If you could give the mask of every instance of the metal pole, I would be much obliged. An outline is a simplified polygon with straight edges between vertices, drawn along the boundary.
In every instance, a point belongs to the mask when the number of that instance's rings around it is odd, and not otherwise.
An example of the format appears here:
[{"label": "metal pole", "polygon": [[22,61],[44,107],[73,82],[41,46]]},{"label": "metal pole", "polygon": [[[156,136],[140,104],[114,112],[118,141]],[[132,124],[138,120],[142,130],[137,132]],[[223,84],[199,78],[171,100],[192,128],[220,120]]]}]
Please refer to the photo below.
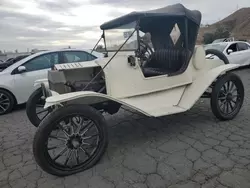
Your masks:
[{"label": "metal pole", "polygon": [[93,48],[91,52],[91,55],[92,53],[101,40],[103,37],[103,33],[100,38],[96,44]]},{"label": "metal pole", "polygon": [[136,29],[132,32],[132,33],[120,47],[115,53],[103,67],[102,70],[99,71],[95,76],[96,77],[93,77],[89,83],[82,89],[83,91],[96,79],[99,75],[107,66],[116,55],[122,48],[133,35],[135,33]]}]

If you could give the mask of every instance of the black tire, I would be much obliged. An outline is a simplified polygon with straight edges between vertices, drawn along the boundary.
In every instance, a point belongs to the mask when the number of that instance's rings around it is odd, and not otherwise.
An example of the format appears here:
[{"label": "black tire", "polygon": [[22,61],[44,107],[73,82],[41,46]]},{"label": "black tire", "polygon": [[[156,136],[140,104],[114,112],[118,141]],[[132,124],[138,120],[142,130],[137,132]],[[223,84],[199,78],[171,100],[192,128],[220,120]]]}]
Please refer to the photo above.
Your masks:
[{"label": "black tire", "polygon": [[208,55],[208,54],[212,54],[216,56],[220,59],[226,64],[229,64],[229,60],[228,59],[223,53],[218,50],[212,49],[207,49],[206,51],[205,49],[205,54]]},{"label": "black tire", "polygon": [[1,89],[0,90],[0,115],[3,115],[9,113],[13,110],[15,103],[15,99],[13,95],[9,92],[5,90]]},{"label": "black tire", "polygon": [[[101,158],[106,150],[108,143],[108,137],[106,121],[105,120],[101,113],[92,107],[83,105],[73,104],[75,105],[68,105],[60,108],[54,111],[50,114],[43,120],[38,128],[34,138],[33,145],[33,151],[35,159],[38,165],[45,171],[50,174],[58,176],[66,176],[74,174],[88,169],[94,166]],[[96,145],[96,149],[90,158],[88,154],[89,158],[80,165],[82,166],[75,168],[67,168],[67,166],[63,166],[63,164],[59,165],[56,161],[57,159],[53,161],[48,151],[48,146],[45,145],[48,144],[49,137],[52,131],[55,130],[56,124],[67,119],[67,117],[75,116],[79,115],[92,121],[98,131],[98,140]],[[83,141],[79,142],[81,147]]]},{"label": "black tire", "polygon": [[[40,118],[37,113],[40,113],[38,112],[37,111],[37,106],[39,102],[46,102],[41,100],[43,99],[41,99],[43,95],[42,88],[40,87],[32,93],[28,100],[26,104],[26,113],[28,118],[32,124],[36,127],[38,127],[41,121],[44,117],[42,117]],[[48,113],[50,113],[49,109],[47,109],[48,111]],[[48,115],[46,111],[44,116],[47,114]]]},{"label": "black tire", "polygon": [[[226,73],[226,74],[218,78],[213,87],[211,95],[211,106],[213,114],[220,120],[223,121],[230,120],[236,117],[236,116],[239,112],[242,106],[244,99],[244,87],[240,77],[233,73]],[[237,94],[233,93],[237,92]],[[228,110],[231,109],[231,111]]]}]

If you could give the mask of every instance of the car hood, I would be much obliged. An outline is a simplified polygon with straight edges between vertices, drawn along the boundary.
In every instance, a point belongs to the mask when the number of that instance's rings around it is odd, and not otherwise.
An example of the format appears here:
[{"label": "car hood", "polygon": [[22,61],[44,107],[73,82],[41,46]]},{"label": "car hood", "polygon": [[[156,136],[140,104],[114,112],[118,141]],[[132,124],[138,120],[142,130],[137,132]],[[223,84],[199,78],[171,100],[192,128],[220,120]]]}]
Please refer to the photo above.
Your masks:
[{"label": "car hood", "polygon": [[5,69],[10,66],[8,63],[1,63],[0,66],[0,72],[4,70]]},{"label": "car hood", "polygon": [[0,76],[7,75],[9,74],[9,72],[2,70],[2,72],[0,68]]},{"label": "car hood", "polygon": [[4,69],[5,71],[5,68],[1,68],[0,66],[0,74]]},{"label": "car hood", "polygon": [[14,62],[12,61],[8,62],[5,62],[0,64],[0,72],[1,72],[7,68],[14,64]]}]

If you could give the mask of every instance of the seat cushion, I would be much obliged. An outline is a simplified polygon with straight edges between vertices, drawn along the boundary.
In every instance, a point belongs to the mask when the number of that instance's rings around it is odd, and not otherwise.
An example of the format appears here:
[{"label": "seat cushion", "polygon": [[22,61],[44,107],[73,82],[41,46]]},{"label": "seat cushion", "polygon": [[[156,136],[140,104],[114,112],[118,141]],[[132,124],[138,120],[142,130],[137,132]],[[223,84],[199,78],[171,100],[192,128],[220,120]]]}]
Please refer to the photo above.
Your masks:
[{"label": "seat cushion", "polygon": [[144,76],[146,77],[150,77],[164,75],[170,74],[172,71],[164,70],[157,68],[153,68],[147,67],[149,68],[144,68],[143,71]]},{"label": "seat cushion", "polygon": [[[162,73],[165,72],[171,73],[176,72],[181,69],[182,65],[186,62],[187,58],[187,53],[185,49],[178,49],[173,48],[169,49],[161,49],[156,51],[151,55],[151,59],[146,63],[144,69],[146,68],[145,72],[146,71],[158,70],[156,72]],[[154,68],[152,69],[147,69],[149,68]]]}]

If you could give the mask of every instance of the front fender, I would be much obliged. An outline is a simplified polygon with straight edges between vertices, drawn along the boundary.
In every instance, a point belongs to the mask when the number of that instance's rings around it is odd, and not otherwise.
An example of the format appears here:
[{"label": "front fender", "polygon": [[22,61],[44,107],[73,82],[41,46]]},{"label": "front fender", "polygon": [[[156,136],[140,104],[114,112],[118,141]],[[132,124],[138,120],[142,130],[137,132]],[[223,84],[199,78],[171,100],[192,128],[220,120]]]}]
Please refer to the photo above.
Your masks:
[{"label": "front fender", "polygon": [[209,70],[204,74],[201,74],[197,77],[195,79],[189,86],[187,86],[179,103],[178,106],[182,108],[189,109],[199,100],[202,95],[217,77],[229,71],[240,67],[239,65],[235,64],[225,64],[227,65],[222,65],[215,68],[213,68]]},{"label": "front fender", "polygon": [[151,115],[142,110],[123,101],[104,94],[90,91],[81,91],[77,92],[74,92],[57,95],[46,98],[46,102],[44,108],[47,108],[51,106],[58,105],[62,105],[65,103],[70,104],[74,103],[81,104],[94,104],[107,101],[113,101],[137,111],[142,113],[148,116],[150,116]]}]

